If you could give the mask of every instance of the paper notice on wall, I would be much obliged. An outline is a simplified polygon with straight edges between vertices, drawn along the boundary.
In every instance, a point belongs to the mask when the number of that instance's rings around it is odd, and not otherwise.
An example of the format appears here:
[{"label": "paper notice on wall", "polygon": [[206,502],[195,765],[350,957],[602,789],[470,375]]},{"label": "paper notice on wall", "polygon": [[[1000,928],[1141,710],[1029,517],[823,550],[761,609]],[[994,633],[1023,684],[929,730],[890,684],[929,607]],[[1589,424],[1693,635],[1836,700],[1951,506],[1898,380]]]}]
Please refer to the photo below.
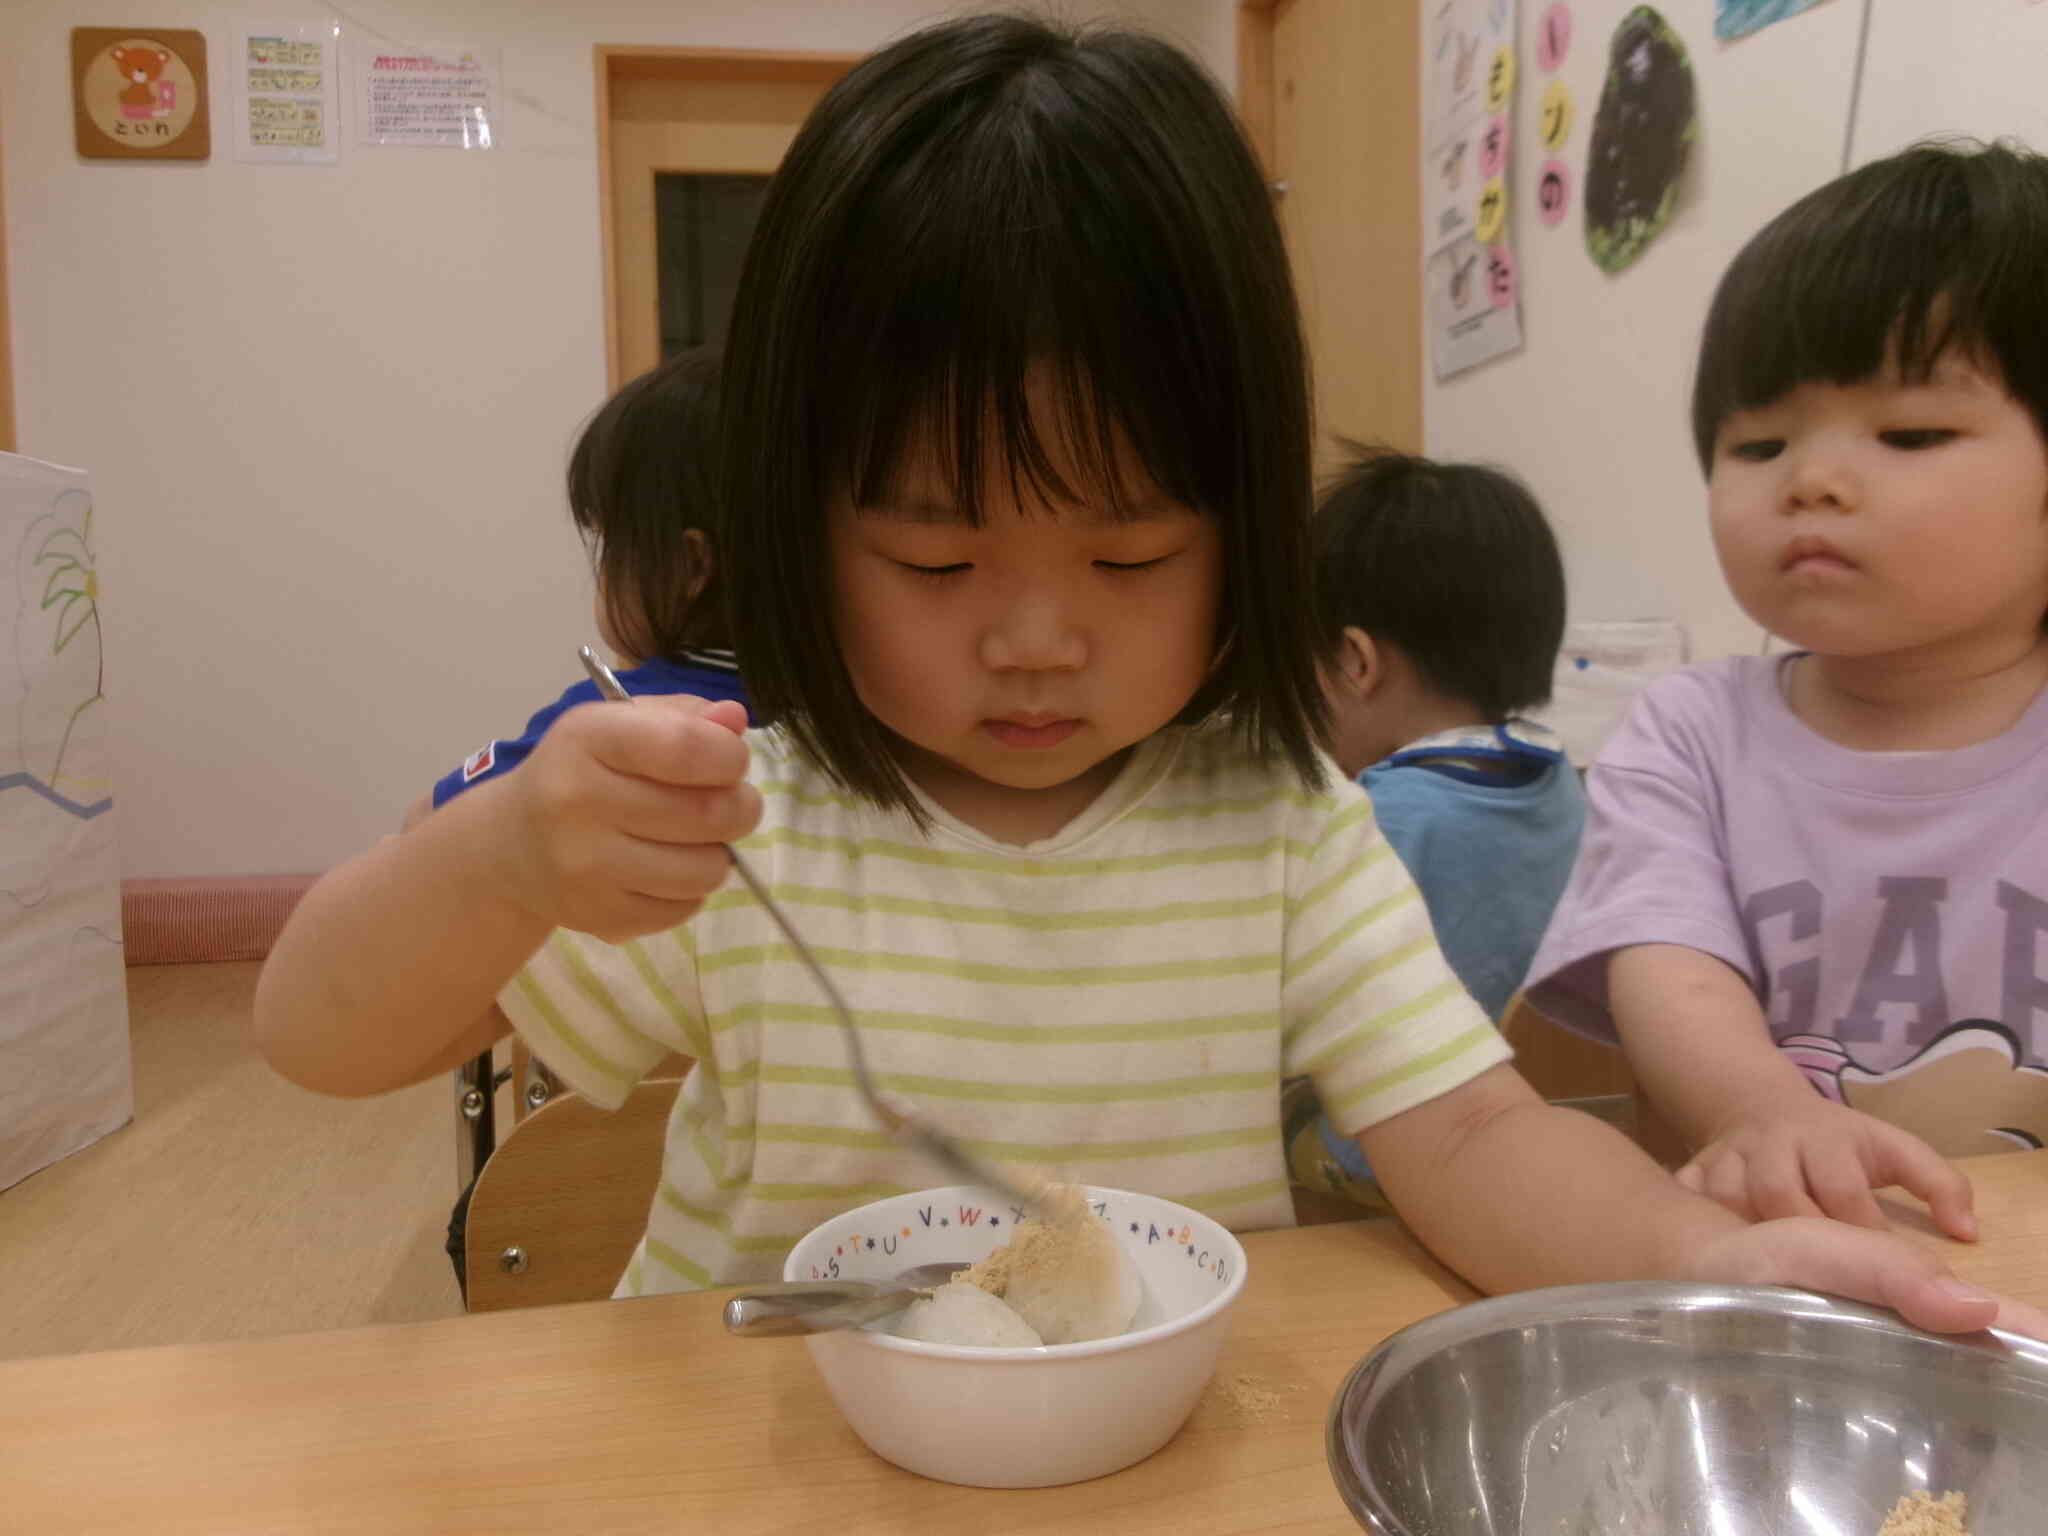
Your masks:
[{"label": "paper notice on wall", "polygon": [[1468,237],[1434,254],[1425,264],[1424,278],[1433,370],[1438,381],[1520,348],[1523,341],[1519,320],[1519,287],[1511,248],[1502,243],[1487,247]]},{"label": "paper notice on wall", "polygon": [[1517,0],[1436,0],[1428,11],[1424,91],[1423,208],[1424,302],[1434,374],[1440,381],[1521,347],[1519,270],[1512,235],[1514,99],[1519,68],[1516,42]]},{"label": "paper notice on wall", "polygon": [[265,26],[249,25],[237,28],[230,78],[234,116],[235,158],[246,161],[333,165],[338,159],[340,131],[338,114],[339,90],[338,28],[332,22]]},{"label": "paper notice on wall", "polygon": [[0,1189],[95,1141],[132,1118],[133,1096],[109,753],[105,733],[106,694],[93,502],[84,472],[0,453],[0,700],[0,927]]},{"label": "paper notice on wall", "polygon": [[499,72],[496,51],[480,47],[400,47],[363,40],[352,49],[359,140],[367,145],[491,149],[497,140],[499,116]]},{"label": "paper notice on wall", "polygon": [[1515,0],[1438,0],[1429,11],[1423,111],[1424,256],[1472,233],[1482,187],[1503,167],[1515,71]]}]

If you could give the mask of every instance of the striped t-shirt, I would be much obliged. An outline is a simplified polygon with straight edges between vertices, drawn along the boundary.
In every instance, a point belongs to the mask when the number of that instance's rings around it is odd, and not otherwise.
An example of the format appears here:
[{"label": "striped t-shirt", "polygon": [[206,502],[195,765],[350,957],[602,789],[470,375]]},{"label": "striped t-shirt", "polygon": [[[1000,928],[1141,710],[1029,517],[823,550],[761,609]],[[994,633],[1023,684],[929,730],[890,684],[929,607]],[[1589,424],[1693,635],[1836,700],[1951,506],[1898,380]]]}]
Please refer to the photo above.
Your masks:
[{"label": "striped t-shirt", "polygon": [[[1237,1229],[1293,1221],[1279,1120],[1282,1077],[1311,1075],[1335,1125],[1350,1133],[1457,1087],[1510,1053],[1439,954],[1424,904],[1358,788],[1333,770],[1329,789],[1309,793],[1285,767],[1259,767],[1220,729],[1168,729],[1141,746],[1096,803],[1054,837],[1021,847],[993,841],[926,801],[930,829],[853,799],[774,731],[749,734],[764,820],[741,846],[849,999],[880,1086],[996,1162],[1024,1161],[1077,1181],[1141,1190],[1192,1206]],[[618,1288],[622,1296],[773,1278],[787,1249],[813,1225],[868,1200],[948,1181],[948,1175],[887,1139],[856,1094],[843,1035],[816,984],[750,894],[735,880],[677,929],[617,946],[559,929],[499,999],[535,1052],[578,1092],[611,1107],[672,1049],[696,1059],[668,1125],[663,1173],[643,1240]]]}]

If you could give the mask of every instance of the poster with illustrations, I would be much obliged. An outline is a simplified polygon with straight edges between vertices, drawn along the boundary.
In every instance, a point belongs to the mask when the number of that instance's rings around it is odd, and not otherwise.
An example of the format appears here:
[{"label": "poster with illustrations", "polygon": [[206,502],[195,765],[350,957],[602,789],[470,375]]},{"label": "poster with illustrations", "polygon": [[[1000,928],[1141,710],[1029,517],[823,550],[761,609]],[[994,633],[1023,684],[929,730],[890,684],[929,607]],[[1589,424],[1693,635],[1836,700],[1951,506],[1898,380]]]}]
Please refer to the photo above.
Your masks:
[{"label": "poster with illustrations", "polygon": [[1434,372],[1440,380],[1520,347],[1519,281],[1512,243],[1511,201],[1514,105],[1518,69],[1516,0],[1437,0],[1427,16],[1423,151],[1423,223],[1425,303]]},{"label": "poster with illustrations", "polygon": [[236,33],[231,76],[235,111],[235,155],[242,161],[333,165],[339,158],[338,28],[332,23],[241,26]]},{"label": "poster with illustrations", "polygon": [[84,472],[0,453],[0,1190],[96,1140],[132,1118],[133,1099],[110,765],[104,727],[106,689],[93,502]]}]

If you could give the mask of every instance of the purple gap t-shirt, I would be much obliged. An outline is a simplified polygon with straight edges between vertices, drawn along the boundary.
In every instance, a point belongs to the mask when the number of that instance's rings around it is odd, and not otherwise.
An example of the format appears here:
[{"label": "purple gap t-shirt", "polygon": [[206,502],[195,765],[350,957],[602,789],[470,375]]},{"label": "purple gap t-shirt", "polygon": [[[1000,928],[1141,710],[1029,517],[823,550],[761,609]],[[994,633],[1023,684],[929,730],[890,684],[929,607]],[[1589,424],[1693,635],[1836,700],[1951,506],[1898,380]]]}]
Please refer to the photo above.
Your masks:
[{"label": "purple gap t-shirt", "polygon": [[1756,990],[1775,1040],[1823,1092],[1912,1129],[1952,1155],[2048,1142],[2048,696],[2045,689],[2011,730],[1983,743],[1951,751],[1875,754],[1837,746],[1802,723],[1782,698],[1783,656],[1712,661],[1659,680],[1639,695],[1587,776],[1588,820],[1577,866],[1529,972],[1528,997],[1543,1013],[1594,1037],[1613,1040],[1605,962],[1613,949],[1652,942],[1689,946],[1727,962]]}]

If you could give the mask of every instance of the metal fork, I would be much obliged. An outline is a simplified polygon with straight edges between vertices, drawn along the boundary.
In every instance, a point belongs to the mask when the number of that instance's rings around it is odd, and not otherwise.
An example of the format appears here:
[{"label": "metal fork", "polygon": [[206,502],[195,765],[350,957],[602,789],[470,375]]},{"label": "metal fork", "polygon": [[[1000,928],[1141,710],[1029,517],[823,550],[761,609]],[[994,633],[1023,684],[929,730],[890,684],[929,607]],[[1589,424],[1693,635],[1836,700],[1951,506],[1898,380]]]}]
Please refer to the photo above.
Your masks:
[{"label": "metal fork", "polygon": [[[923,1119],[898,1109],[885,1099],[870,1075],[859,1031],[850,1008],[830,976],[740,851],[728,843],[725,848],[736,872],[800,958],[828,1000],[845,1035],[857,1088],[889,1136],[929,1156],[965,1181],[1002,1196],[1018,1208],[1036,1208],[1042,1192],[1025,1188],[1025,1182],[965,1151],[958,1142]],[[602,696],[615,701],[630,702],[632,698],[612,671],[587,644],[578,650],[582,664]]]}]

